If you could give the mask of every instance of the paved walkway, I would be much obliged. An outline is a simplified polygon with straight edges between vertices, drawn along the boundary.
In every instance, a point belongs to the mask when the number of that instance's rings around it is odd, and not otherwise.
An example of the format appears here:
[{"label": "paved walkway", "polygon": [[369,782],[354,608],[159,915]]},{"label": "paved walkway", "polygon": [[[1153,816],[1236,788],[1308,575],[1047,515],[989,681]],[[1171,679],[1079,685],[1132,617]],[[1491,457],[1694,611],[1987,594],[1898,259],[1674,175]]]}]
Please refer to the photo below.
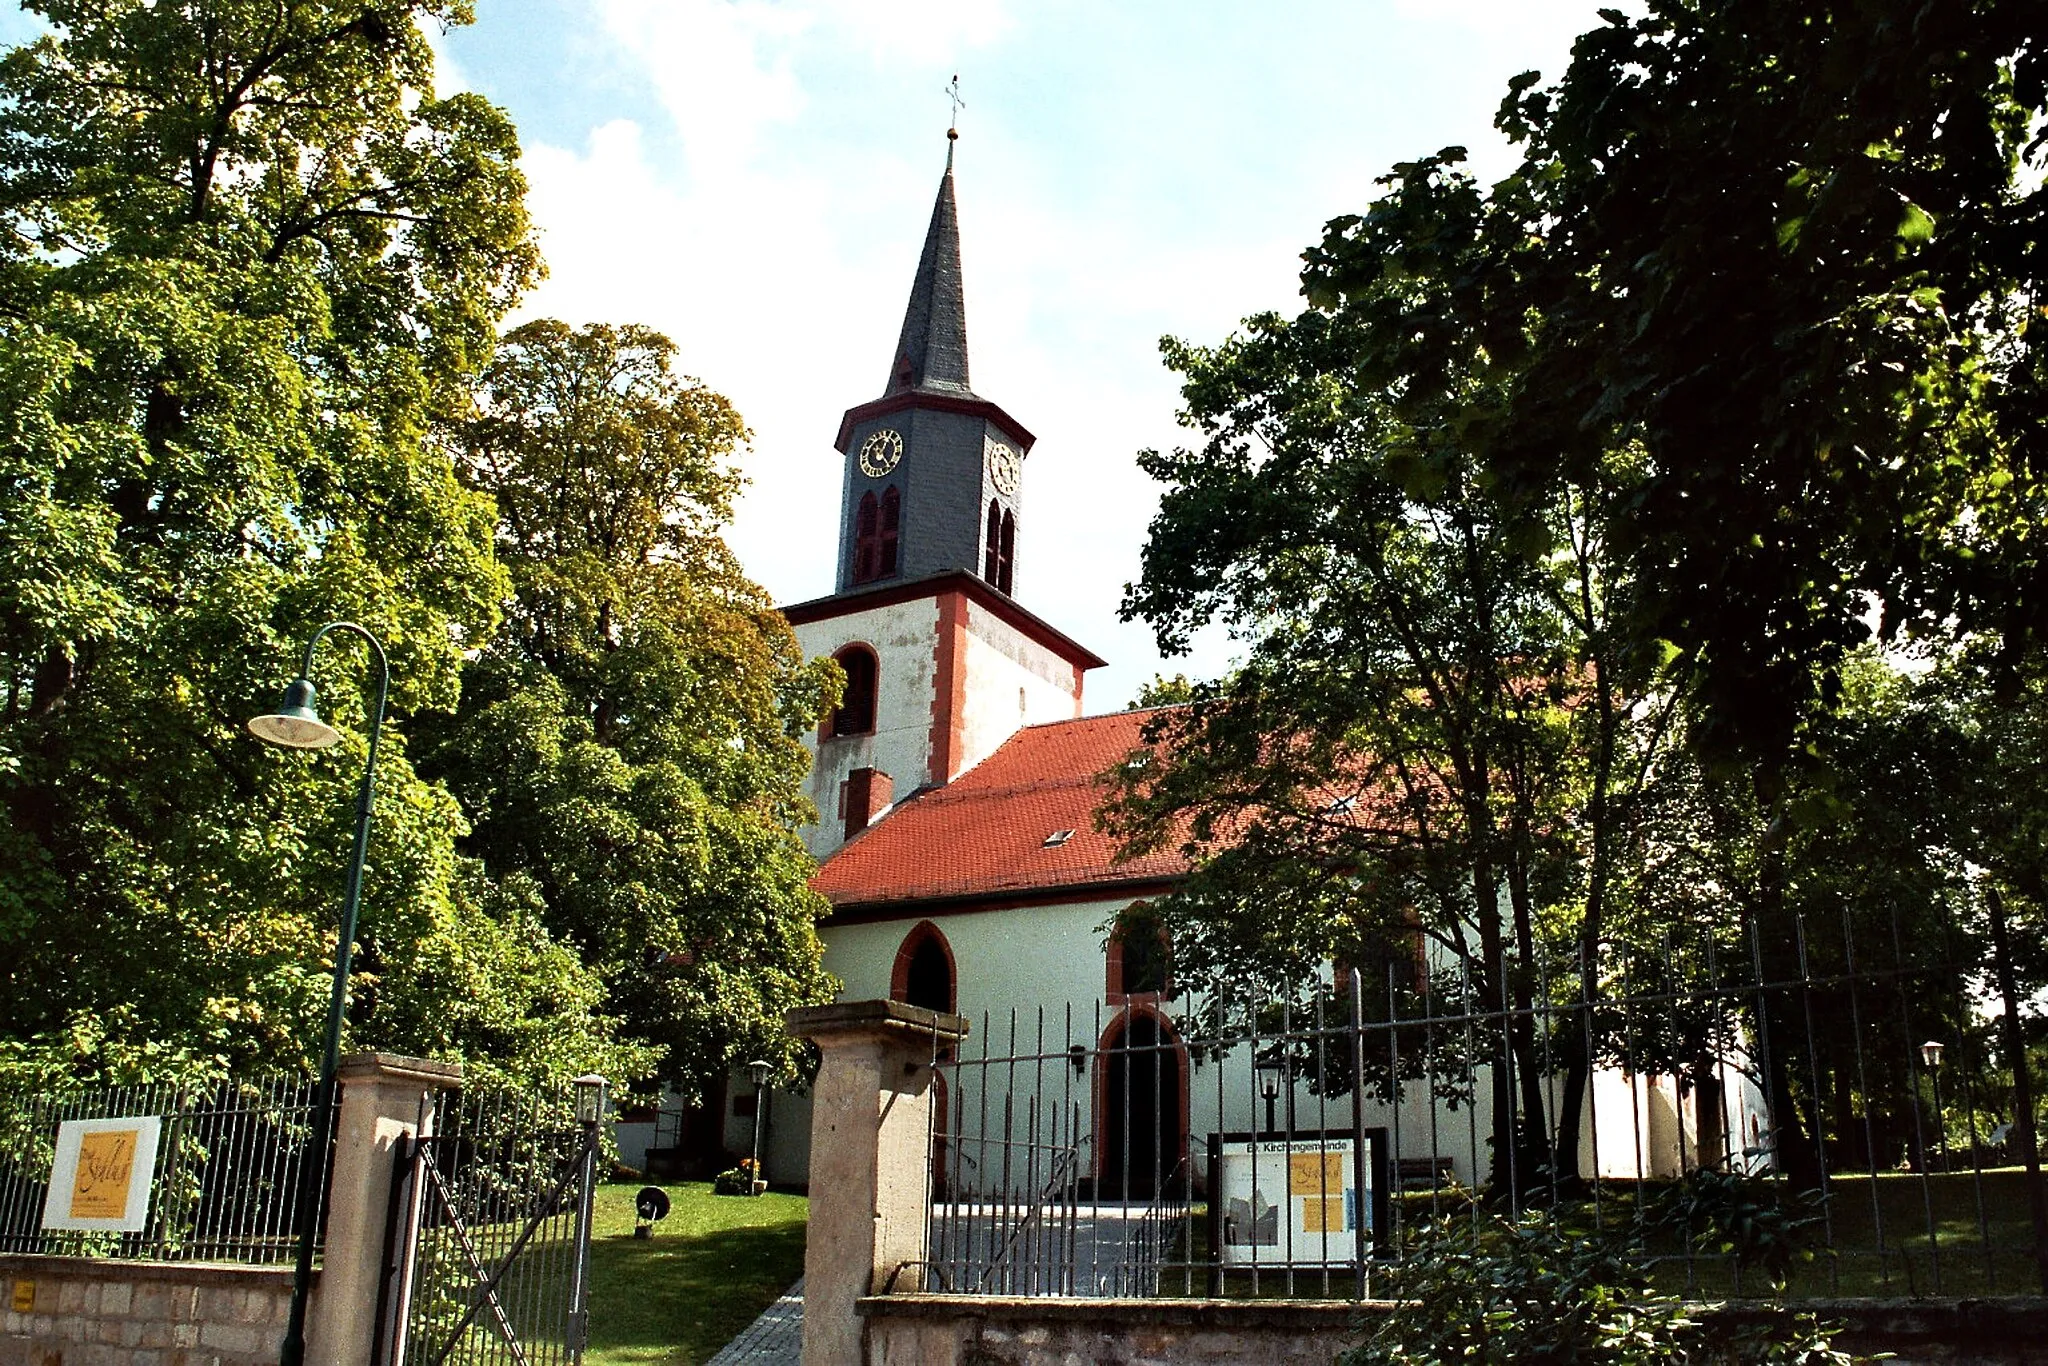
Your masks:
[{"label": "paved walkway", "polygon": [[800,1366],[803,1280],[799,1279],[752,1324],[711,1359],[707,1366]]}]

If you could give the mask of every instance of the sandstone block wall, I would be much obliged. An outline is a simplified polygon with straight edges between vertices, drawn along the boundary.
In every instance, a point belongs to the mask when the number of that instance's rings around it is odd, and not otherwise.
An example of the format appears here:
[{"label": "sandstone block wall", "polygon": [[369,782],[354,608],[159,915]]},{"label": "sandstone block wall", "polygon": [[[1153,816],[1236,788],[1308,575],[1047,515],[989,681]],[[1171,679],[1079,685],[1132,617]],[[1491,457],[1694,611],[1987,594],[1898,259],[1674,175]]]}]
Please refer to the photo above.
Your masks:
[{"label": "sandstone block wall", "polygon": [[265,1366],[276,1361],[291,1294],[291,1269],[188,1263],[145,1263],[65,1257],[0,1256],[0,1366]]}]

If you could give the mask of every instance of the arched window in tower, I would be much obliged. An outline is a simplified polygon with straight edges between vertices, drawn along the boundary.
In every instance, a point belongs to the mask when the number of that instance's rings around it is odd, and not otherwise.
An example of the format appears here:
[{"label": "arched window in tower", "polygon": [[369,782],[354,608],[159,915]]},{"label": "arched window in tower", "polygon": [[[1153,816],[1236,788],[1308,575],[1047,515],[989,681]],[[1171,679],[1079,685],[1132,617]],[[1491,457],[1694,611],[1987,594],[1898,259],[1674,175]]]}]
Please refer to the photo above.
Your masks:
[{"label": "arched window in tower", "polygon": [[878,662],[872,650],[862,645],[850,645],[837,652],[834,658],[846,675],[846,686],[840,703],[829,720],[829,733],[833,738],[874,732],[878,675]]},{"label": "arched window in tower", "polygon": [[876,577],[883,578],[892,576],[897,572],[901,501],[898,489],[891,484],[886,490],[881,501],[878,560],[879,566]]},{"label": "arched window in tower", "polygon": [[872,491],[863,494],[856,511],[852,579],[853,584],[867,583],[878,577],[877,566],[879,556],[878,503]]},{"label": "arched window in tower", "polygon": [[931,921],[922,921],[901,942],[892,972],[891,999],[950,1014],[956,1009],[957,991],[956,969],[950,947],[941,931]]},{"label": "arched window in tower", "polygon": [[1006,595],[1012,593],[1016,527],[1014,513],[1007,511],[1002,514],[1000,548],[995,586]]},{"label": "arched window in tower", "polygon": [[992,585],[998,582],[1000,559],[1002,512],[999,502],[992,500],[988,508],[984,577]]}]

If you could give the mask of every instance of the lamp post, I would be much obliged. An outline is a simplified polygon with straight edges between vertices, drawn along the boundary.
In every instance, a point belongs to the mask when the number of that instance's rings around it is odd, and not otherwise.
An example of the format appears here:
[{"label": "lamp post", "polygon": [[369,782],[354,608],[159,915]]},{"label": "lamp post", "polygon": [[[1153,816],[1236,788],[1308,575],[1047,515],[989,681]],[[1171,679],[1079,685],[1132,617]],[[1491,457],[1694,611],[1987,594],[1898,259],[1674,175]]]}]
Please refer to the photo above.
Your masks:
[{"label": "lamp post", "polygon": [[1254,1068],[1259,1077],[1260,1092],[1265,1104],[1265,1132],[1270,1135],[1277,1132],[1275,1111],[1280,1084],[1280,1078],[1285,1066],[1283,1059],[1276,1054],[1254,1062]]},{"label": "lamp post", "polygon": [[280,1366],[301,1366],[305,1357],[305,1322],[315,1239],[335,1110],[335,1074],[338,1066],[340,1035],[348,1000],[348,983],[368,841],[378,746],[388,693],[389,667],[382,645],[370,631],[354,622],[338,621],[322,625],[307,644],[300,673],[286,689],[276,711],[250,719],[249,731],[267,743],[293,749],[323,749],[338,743],[341,734],[321,720],[315,708],[315,689],[309,678],[315,649],[329,632],[339,630],[355,634],[368,645],[378,670],[376,701],[370,723],[367,760],[358,795],[353,850],[346,877],[342,913],[338,927],[332,986],[326,1023],[314,1129],[303,1160],[295,1218],[297,1237],[293,1290],[285,1336],[280,1351]]},{"label": "lamp post", "polygon": [[767,1079],[772,1069],[772,1064],[762,1060],[753,1060],[745,1064],[755,1086],[753,1125],[752,1164],[749,1194],[755,1194],[752,1183],[763,1181],[761,1162],[761,1150],[764,1110],[764,1098]]},{"label": "lamp post", "polygon": [[1930,1075],[1934,1098],[1934,1120],[1940,1153],[1941,1170],[1947,1172],[1949,1165],[1946,1143],[1945,1124],[1940,1088],[1939,1073],[1944,1046],[1940,1041],[1930,1040],[1920,1045],[1921,1057]]}]

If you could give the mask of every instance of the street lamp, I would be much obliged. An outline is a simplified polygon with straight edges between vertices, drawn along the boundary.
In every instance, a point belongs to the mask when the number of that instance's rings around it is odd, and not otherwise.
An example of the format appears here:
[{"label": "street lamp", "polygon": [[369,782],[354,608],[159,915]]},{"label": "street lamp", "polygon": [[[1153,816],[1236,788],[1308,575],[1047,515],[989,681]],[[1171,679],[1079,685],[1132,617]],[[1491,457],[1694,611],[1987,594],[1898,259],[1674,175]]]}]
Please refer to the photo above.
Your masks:
[{"label": "street lamp", "polygon": [[1941,1158],[1941,1170],[1948,1171],[1949,1165],[1946,1143],[1945,1123],[1940,1089],[1939,1072],[1944,1046],[1940,1041],[1930,1040],[1920,1045],[1921,1057],[1930,1075],[1934,1097],[1934,1119]]},{"label": "street lamp", "polygon": [[297,1241],[292,1298],[279,1366],[301,1366],[305,1356],[305,1321],[314,1245],[334,1116],[334,1093],[341,1030],[348,1001],[348,984],[369,832],[377,754],[389,683],[388,661],[379,640],[363,626],[339,620],[322,626],[308,642],[300,673],[286,689],[276,711],[250,719],[248,729],[264,742],[292,749],[323,749],[338,743],[341,734],[321,720],[315,708],[315,690],[310,678],[314,650],[329,632],[339,630],[355,634],[367,643],[378,669],[376,703],[370,719],[367,760],[357,799],[355,834],[338,931],[316,1106],[315,1128],[303,1160],[296,1210]]},{"label": "street lamp", "polygon": [[[761,1151],[764,1111],[764,1099],[767,1080],[774,1066],[770,1063],[762,1060],[753,1060],[745,1064],[755,1087],[753,1126],[752,1161],[752,1181],[762,1181]],[[749,1194],[756,1193],[750,1183]]]},{"label": "street lamp", "polygon": [[1280,1086],[1280,1079],[1286,1065],[1284,1059],[1276,1054],[1255,1061],[1254,1068],[1259,1077],[1260,1093],[1265,1103],[1265,1132],[1271,1134],[1276,1132],[1275,1108]]}]

